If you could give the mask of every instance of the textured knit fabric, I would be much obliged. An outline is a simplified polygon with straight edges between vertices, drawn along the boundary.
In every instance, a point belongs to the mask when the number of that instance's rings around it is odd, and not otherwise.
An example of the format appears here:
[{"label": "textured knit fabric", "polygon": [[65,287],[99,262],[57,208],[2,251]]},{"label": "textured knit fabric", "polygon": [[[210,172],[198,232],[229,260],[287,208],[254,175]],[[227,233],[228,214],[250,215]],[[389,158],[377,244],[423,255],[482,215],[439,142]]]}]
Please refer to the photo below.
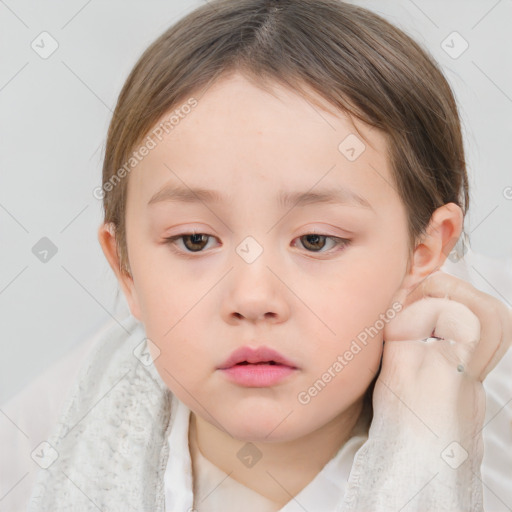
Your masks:
[{"label": "textured knit fabric", "polygon": [[100,344],[82,368],[76,382],[71,391],[56,429],[42,454],[50,462],[57,456],[48,468],[40,471],[28,509],[31,512],[87,511],[118,512],[164,512],[164,486],[163,479],[168,457],[167,439],[171,425],[171,394],[149,359],[144,334],[135,318],[129,316],[123,323],[124,330],[117,329]]},{"label": "textured knit fabric", "polygon": [[[40,464],[48,467],[40,470],[28,512],[92,511],[113,512],[166,512],[191,512],[193,482],[186,437],[188,427],[185,408],[183,417],[179,415],[179,405],[162,380],[152,362],[146,346],[144,330],[133,317],[127,317],[120,329],[107,334],[85,363],[63,409],[57,428],[39,452]],[[373,423],[368,440],[356,451],[343,499],[339,506],[320,505],[326,486],[343,486],[344,474],[334,468],[343,455],[330,461],[318,477],[319,486],[307,486],[303,491],[313,488],[312,495],[302,496],[310,505],[308,509],[320,512],[353,512],[363,510],[377,512],[397,510],[397,503],[406,511],[422,512],[426,510],[480,512],[482,487],[478,474],[479,468],[472,462],[463,465],[455,471],[442,461],[438,453],[431,453],[431,445],[394,436],[392,423],[384,440],[372,434]],[[165,478],[168,463],[177,464],[176,480]],[[431,481],[422,481],[430,469],[438,472]],[[428,463],[427,472],[422,466],[423,460]],[[166,494],[173,497],[169,499],[166,510]],[[383,431],[380,427],[376,432],[381,436]],[[181,433],[181,439],[172,437]],[[170,445],[174,450],[169,457]]]}]

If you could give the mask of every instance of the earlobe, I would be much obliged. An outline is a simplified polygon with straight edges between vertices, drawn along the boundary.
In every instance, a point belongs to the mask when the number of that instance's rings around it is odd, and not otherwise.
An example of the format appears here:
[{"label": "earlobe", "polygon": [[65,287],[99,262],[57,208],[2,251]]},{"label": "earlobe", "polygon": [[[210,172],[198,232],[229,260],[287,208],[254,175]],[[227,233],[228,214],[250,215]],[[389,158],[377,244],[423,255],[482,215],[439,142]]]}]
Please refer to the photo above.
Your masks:
[{"label": "earlobe", "polygon": [[413,252],[410,267],[408,273],[405,278],[402,288],[407,289],[413,288],[421,281],[440,268],[456,244],[460,236],[463,225],[463,214],[461,208],[457,205],[453,203],[448,203],[435,210],[431,217],[430,221],[425,233],[418,242]]},{"label": "earlobe", "polygon": [[132,315],[140,321],[141,319],[139,303],[132,276],[128,272],[121,269],[115,232],[115,226],[111,223],[103,223],[98,230],[98,240],[105,256],[110,266],[114,272],[125,296],[129,306]]}]

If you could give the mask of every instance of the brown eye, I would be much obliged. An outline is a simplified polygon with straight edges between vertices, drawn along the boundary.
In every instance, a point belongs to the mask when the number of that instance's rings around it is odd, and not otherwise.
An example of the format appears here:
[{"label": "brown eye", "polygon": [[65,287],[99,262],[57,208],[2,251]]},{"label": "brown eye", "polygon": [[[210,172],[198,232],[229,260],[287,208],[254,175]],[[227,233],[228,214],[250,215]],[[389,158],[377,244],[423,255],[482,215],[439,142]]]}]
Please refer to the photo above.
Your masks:
[{"label": "brown eye", "polygon": [[[193,252],[197,252],[202,250],[206,246],[208,239],[208,235],[202,234],[194,234],[188,235],[183,236],[183,240],[185,247]],[[190,241],[190,244],[186,243]]]},{"label": "brown eye", "polygon": [[183,245],[186,249],[179,249],[183,252],[187,252],[194,253],[202,252],[208,242],[208,239],[213,238],[209,235],[200,233],[192,233],[190,234],[177,235],[172,237],[166,238],[166,242],[171,245],[177,245],[177,241],[182,241]]},{"label": "brown eye", "polygon": [[[322,250],[325,244],[327,238],[325,235],[310,234],[300,237],[301,241],[306,248],[313,250]],[[303,243],[303,239],[307,241]]]},{"label": "brown eye", "polygon": [[[340,251],[350,244],[350,240],[333,236],[319,234],[317,233],[309,233],[298,238],[302,246],[309,252],[321,254],[327,254]],[[324,250],[325,246],[328,248]]]}]

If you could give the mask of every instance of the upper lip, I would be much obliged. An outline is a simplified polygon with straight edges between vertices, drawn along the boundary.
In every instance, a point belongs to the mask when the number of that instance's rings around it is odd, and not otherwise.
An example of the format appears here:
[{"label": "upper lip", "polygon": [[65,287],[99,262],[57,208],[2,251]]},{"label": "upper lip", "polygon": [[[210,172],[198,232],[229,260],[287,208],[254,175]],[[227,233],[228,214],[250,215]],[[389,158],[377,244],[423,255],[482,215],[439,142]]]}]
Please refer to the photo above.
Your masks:
[{"label": "upper lip", "polygon": [[279,364],[289,366],[293,368],[297,368],[295,364],[276,351],[270,348],[264,346],[260,346],[256,348],[252,348],[248,346],[244,346],[239,348],[232,352],[232,353],[226,361],[220,365],[219,369],[224,369],[229,368],[241,362],[254,363],[268,362],[272,361]]}]

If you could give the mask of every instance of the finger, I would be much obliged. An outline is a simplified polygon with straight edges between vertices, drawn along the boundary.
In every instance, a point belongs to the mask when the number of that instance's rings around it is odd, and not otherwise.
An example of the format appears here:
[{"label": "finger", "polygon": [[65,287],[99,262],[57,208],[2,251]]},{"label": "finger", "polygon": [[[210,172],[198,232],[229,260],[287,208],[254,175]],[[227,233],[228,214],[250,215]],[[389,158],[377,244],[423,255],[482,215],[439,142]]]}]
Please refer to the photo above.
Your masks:
[{"label": "finger", "polygon": [[456,367],[461,364],[465,367],[469,367],[469,362],[472,358],[472,354],[480,338],[480,322],[474,313],[461,303],[440,298],[425,298],[417,301],[406,308],[387,324],[384,330],[384,338],[386,342],[395,341],[422,340],[433,335],[443,339],[436,342],[441,353]]},{"label": "finger", "polygon": [[425,297],[432,297],[445,298],[465,304],[479,319],[481,326],[481,339],[476,349],[470,365],[470,371],[478,376],[481,381],[494,368],[504,354],[512,344],[512,312],[499,300],[477,289],[469,283],[441,271],[436,271],[406,295],[405,304],[406,305]]}]

